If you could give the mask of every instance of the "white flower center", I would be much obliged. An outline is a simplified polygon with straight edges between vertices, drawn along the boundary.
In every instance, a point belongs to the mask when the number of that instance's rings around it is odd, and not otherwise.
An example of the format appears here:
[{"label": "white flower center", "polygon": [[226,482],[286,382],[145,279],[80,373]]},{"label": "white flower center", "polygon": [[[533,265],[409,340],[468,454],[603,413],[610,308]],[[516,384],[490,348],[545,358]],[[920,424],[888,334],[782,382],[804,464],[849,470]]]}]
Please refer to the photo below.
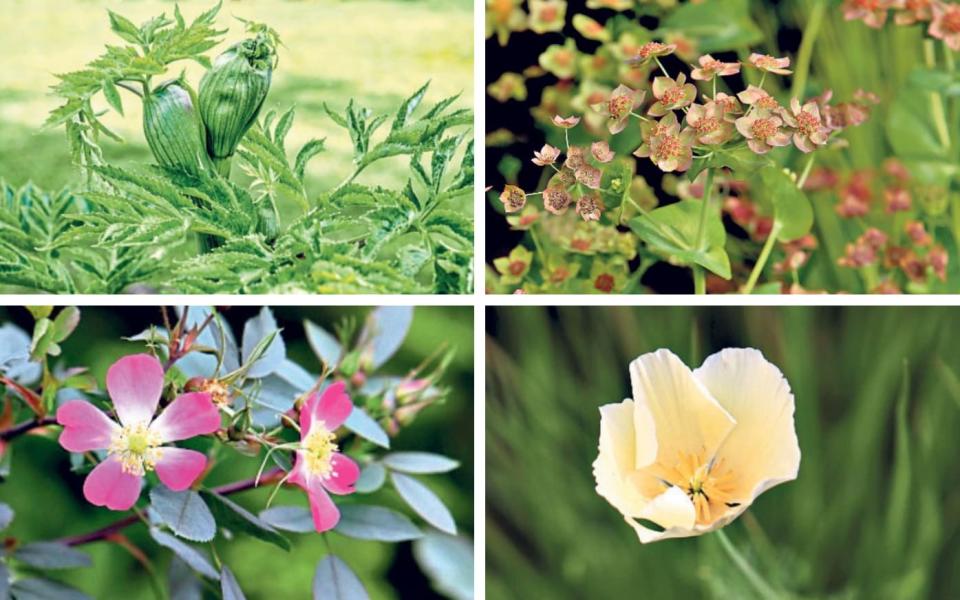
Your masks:
[{"label": "white flower center", "polygon": [[154,469],[162,454],[160,435],[156,432],[151,431],[147,423],[139,423],[133,425],[123,426],[113,438],[108,450],[109,454],[117,456],[121,463],[123,472],[137,476],[142,476],[147,472]]},{"label": "white flower center", "polygon": [[334,434],[327,429],[321,421],[313,424],[311,431],[301,442],[301,448],[304,457],[306,468],[312,475],[319,476],[325,479],[334,475],[332,460],[333,456],[338,450]]}]

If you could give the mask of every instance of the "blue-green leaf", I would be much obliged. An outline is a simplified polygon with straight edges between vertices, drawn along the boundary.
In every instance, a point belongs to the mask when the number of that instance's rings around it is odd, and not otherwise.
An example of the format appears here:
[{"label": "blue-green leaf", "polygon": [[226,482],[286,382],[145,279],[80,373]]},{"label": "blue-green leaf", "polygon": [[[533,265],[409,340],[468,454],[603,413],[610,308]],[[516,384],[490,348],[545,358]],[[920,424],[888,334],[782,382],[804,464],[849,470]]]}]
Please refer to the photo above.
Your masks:
[{"label": "blue-green leaf", "polygon": [[273,339],[247,372],[247,376],[253,378],[261,378],[274,372],[281,366],[286,356],[285,342],[279,333],[279,329],[271,311],[268,307],[263,307],[259,315],[248,320],[244,327],[242,342],[242,360],[246,364],[253,354],[258,345],[271,335],[276,334]]},{"label": "blue-green leaf", "polygon": [[383,507],[360,504],[340,505],[340,520],[335,529],[338,533],[357,539],[390,542],[406,541],[419,538],[422,534],[418,528],[405,516],[399,513]]},{"label": "blue-green leaf", "polygon": [[4,503],[0,503],[0,531],[2,531],[8,527],[12,521],[15,514],[12,508],[8,505]]},{"label": "blue-green leaf", "polygon": [[320,326],[308,320],[304,320],[304,326],[308,342],[315,355],[329,368],[334,368],[338,365],[343,353],[340,343],[335,337]]},{"label": "blue-green leaf", "polygon": [[260,519],[269,524],[277,529],[300,533],[308,533],[316,530],[312,518],[310,510],[304,507],[296,506],[275,506],[262,511],[259,515]]},{"label": "blue-green leaf", "polygon": [[386,306],[375,309],[368,318],[362,338],[372,340],[370,347],[371,370],[378,368],[386,362],[400,347],[408,332],[413,316],[413,308],[408,306]]},{"label": "blue-green leaf", "polygon": [[355,489],[358,493],[362,493],[366,494],[374,492],[382,487],[386,478],[386,470],[382,464],[375,462],[369,464],[362,469],[355,485]]},{"label": "blue-green leaf", "polygon": [[426,521],[438,529],[452,535],[456,535],[456,525],[452,516],[447,508],[439,498],[428,488],[415,478],[400,473],[392,472],[391,477],[394,486],[400,495],[414,511]]},{"label": "blue-green leaf", "polygon": [[430,531],[414,543],[413,548],[414,555],[422,570],[427,574],[436,590],[443,595],[456,600],[473,600],[474,559],[473,544],[466,538]]},{"label": "blue-green leaf", "polygon": [[459,461],[437,454],[422,452],[394,452],[386,455],[382,461],[384,465],[393,470],[411,474],[428,474],[450,472],[459,466]]},{"label": "blue-green leaf", "polygon": [[245,600],[245,596],[242,591],[237,580],[231,570],[224,564],[221,570],[221,588],[223,600]]},{"label": "blue-green leaf", "polygon": [[177,535],[188,540],[198,542],[206,542],[212,540],[216,534],[216,522],[211,511],[197,492],[190,490],[175,492],[161,484],[150,491],[151,507],[156,515]]},{"label": "blue-green leaf", "polygon": [[32,542],[19,547],[13,552],[13,558],[28,565],[41,569],[64,569],[84,567],[90,567],[93,563],[88,555],[65,544],[58,542]]},{"label": "blue-green leaf", "polygon": [[26,578],[15,581],[10,588],[10,592],[15,600],[92,600],[86,594],[68,585],[55,581],[37,578]]},{"label": "blue-green leaf", "polygon": [[176,555],[197,572],[204,576],[215,580],[219,579],[219,574],[216,569],[212,566],[207,558],[201,551],[171,535],[154,527],[150,527],[150,536],[159,544],[173,551]]},{"label": "blue-green leaf", "polygon": [[292,547],[289,540],[278,532],[269,524],[239,505],[221,495],[211,491],[205,490],[203,494],[209,500],[211,508],[220,526],[236,531],[240,531],[289,551]]},{"label": "blue-green leaf", "polygon": [[312,590],[314,600],[367,600],[369,597],[360,580],[347,564],[337,557],[331,554],[322,559],[317,565],[313,581]]},{"label": "blue-green leaf", "polygon": [[384,448],[389,449],[390,443],[388,435],[378,423],[374,420],[360,407],[354,407],[344,424],[346,428],[367,440]]}]

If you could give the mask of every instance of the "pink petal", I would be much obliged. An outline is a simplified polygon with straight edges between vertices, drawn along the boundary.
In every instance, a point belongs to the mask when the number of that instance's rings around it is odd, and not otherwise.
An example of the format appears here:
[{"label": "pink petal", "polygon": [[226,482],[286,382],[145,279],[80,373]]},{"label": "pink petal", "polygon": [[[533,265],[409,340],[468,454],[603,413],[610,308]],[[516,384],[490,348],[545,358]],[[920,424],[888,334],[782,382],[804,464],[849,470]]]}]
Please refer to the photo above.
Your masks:
[{"label": "pink petal", "polygon": [[207,459],[203,453],[192,450],[173,447],[163,447],[161,451],[161,456],[155,467],[158,478],[171,490],[180,491],[187,489],[193,484],[206,467]]},{"label": "pink petal", "polygon": [[174,400],[150,426],[150,430],[159,434],[163,443],[187,439],[195,436],[213,433],[220,428],[221,422],[219,411],[210,398],[210,394],[205,392],[193,392],[180,395]]},{"label": "pink petal", "polygon": [[91,503],[97,506],[105,506],[112,510],[124,511],[130,509],[136,502],[140,495],[141,483],[141,477],[124,472],[120,461],[112,455],[96,466],[87,477],[83,486],[83,492],[86,499]]},{"label": "pink petal", "polygon": [[149,423],[156,410],[164,386],[164,374],[162,366],[156,358],[148,354],[139,354],[122,357],[108,369],[106,381],[109,394],[114,404],[121,423],[125,425],[140,423]]},{"label": "pink petal", "polygon": [[299,486],[305,490],[308,490],[307,479],[308,475],[304,467],[305,462],[302,457],[302,451],[299,450],[295,452],[294,465],[290,472],[288,479],[288,482]]},{"label": "pink petal", "polygon": [[345,383],[341,381],[330,385],[320,397],[316,394],[311,395],[301,411],[300,422],[302,436],[308,435],[314,421],[322,421],[325,428],[329,431],[335,430],[346,420],[353,408],[353,404],[345,391]]},{"label": "pink petal", "polygon": [[101,411],[88,402],[80,400],[73,400],[62,405],[57,411],[56,417],[58,423],[64,427],[59,439],[59,444],[65,449],[72,452],[82,452],[93,450],[105,449],[109,447],[113,436],[119,426],[111,420]]},{"label": "pink petal", "polygon": [[323,486],[332,493],[339,495],[346,495],[354,492],[354,486],[359,476],[360,471],[358,465],[350,458],[340,453],[335,453],[332,458],[332,471],[329,477],[322,480]]},{"label": "pink petal", "polygon": [[340,514],[338,509],[324,489],[319,486],[308,490],[308,497],[315,528],[320,533],[327,531],[335,527],[340,520]]}]

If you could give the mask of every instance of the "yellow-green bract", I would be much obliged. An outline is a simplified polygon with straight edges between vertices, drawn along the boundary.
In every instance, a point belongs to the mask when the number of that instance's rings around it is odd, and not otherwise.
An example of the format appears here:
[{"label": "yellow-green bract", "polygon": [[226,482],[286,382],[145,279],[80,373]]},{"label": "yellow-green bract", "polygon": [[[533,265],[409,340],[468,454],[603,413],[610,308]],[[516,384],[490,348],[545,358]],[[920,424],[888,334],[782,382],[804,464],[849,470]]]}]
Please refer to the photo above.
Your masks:
[{"label": "yellow-green bract", "polygon": [[231,157],[243,136],[255,120],[266,97],[271,81],[274,54],[273,47],[264,36],[258,36],[235,45],[216,59],[211,69],[207,71],[201,81],[199,91],[199,109],[207,131],[207,150],[217,164]]},{"label": "yellow-green bract", "polygon": [[196,176],[212,168],[205,146],[205,128],[194,105],[192,90],[180,81],[172,81],[161,85],[144,97],[143,129],[148,144],[159,164],[166,167],[178,168]]}]

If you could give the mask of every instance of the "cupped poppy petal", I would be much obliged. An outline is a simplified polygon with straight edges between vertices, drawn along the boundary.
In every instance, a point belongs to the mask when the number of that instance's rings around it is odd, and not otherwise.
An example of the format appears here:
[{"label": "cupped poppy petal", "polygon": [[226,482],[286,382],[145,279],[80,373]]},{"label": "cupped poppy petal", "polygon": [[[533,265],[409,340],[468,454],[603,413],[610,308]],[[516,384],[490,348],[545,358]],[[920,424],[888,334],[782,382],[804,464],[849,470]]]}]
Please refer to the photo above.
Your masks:
[{"label": "cupped poppy petal", "polygon": [[634,528],[641,542],[646,543],[667,539],[697,535],[702,532],[695,529],[696,513],[694,506],[689,496],[682,490],[675,486],[671,486],[648,503],[639,517],[653,523],[664,529],[659,532],[646,526],[632,519],[626,519]]},{"label": "cupped poppy petal", "polygon": [[320,484],[309,487],[308,498],[316,531],[320,533],[333,529],[339,521],[340,517],[340,512],[326,491]]},{"label": "cupped poppy petal", "polygon": [[314,394],[308,399],[301,410],[300,423],[302,435],[306,436],[310,431],[314,421],[322,421],[327,431],[332,431],[341,426],[353,409],[353,405],[345,390],[345,384],[342,380],[329,386],[322,395]]},{"label": "cupped poppy petal", "polygon": [[179,395],[150,426],[150,430],[157,433],[164,443],[187,439],[193,437],[212,433],[220,428],[221,422],[219,411],[212,401],[209,393],[203,392],[193,392]]},{"label": "cupped poppy petal", "polygon": [[203,453],[187,449],[172,447],[165,447],[160,450],[161,454],[155,468],[158,477],[170,490],[179,491],[187,489],[193,484],[206,467],[207,459]]},{"label": "cupped poppy petal", "polygon": [[164,370],[158,359],[148,354],[127,355],[112,364],[107,373],[106,382],[109,395],[115,406],[120,422],[124,425],[130,425],[149,422],[155,413],[164,385]]},{"label": "cupped poppy petal", "polygon": [[86,499],[91,503],[97,506],[105,506],[112,510],[122,511],[130,509],[136,502],[140,494],[142,477],[125,472],[119,459],[110,456],[94,468],[87,477],[83,485],[83,492]]},{"label": "cupped poppy petal", "polygon": [[105,414],[88,402],[80,400],[75,400],[64,403],[56,412],[57,422],[64,427],[59,439],[60,446],[71,452],[83,452],[108,448],[115,433],[119,430],[119,426]]},{"label": "cupped poppy petal", "polygon": [[709,357],[694,374],[720,403],[737,421],[737,427],[724,441],[718,450],[717,460],[722,458],[735,475],[737,483],[736,497],[742,498],[742,509],[759,494],[773,486],[797,478],[801,455],[794,424],[795,401],[789,385],[780,370],[765,359],[760,351],[753,349],[727,349]]},{"label": "cupped poppy petal", "polygon": [[335,453],[331,458],[331,465],[332,469],[329,477],[323,480],[323,486],[330,492],[339,495],[343,495],[350,494],[355,492],[354,485],[359,477],[360,471],[359,467],[352,459],[341,453]]},{"label": "cupped poppy petal", "polygon": [[[716,401],[688,367],[669,350],[662,349],[655,352],[642,355],[630,363],[630,370],[634,402],[648,408],[654,422],[658,451],[658,461],[671,465],[679,454],[704,451],[713,454],[736,424],[733,417]],[[638,436],[649,433],[638,431]]]},{"label": "cupped poppy petal", "polygon": [[[629,399],[617,404],[610,404],[600,407],[601,419],[598,457],[593,464],[593,472],[596,483],[596,491],[626,516],[638,517],[648,500],[634,483],[634,474],[638,473],[636,464],[648,464],[655,459],[657,448],[652,419],[646,407],[638,407],[634,401]],[[637,430],[647,432],[643,435],[637,435]]]}]

